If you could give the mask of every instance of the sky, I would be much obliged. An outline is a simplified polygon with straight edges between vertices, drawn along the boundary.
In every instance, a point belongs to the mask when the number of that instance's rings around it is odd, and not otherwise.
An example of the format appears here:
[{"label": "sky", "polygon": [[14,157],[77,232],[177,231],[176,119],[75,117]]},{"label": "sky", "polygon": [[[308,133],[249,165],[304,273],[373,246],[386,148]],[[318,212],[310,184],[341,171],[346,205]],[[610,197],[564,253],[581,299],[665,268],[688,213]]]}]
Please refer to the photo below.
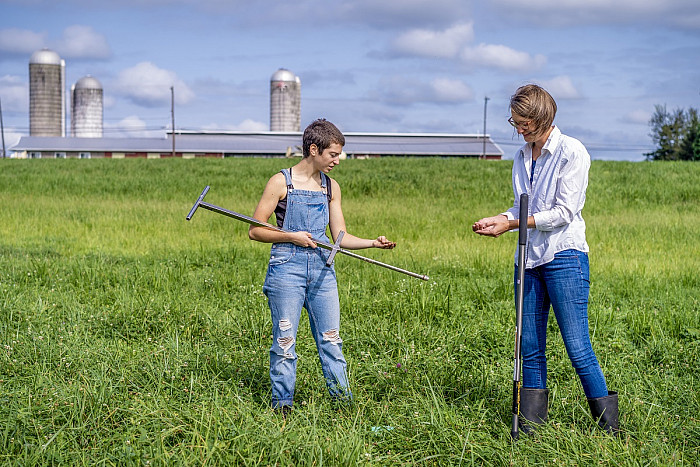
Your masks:
[{"label": "sky", "polygon": [[88,74],[99,80],[104,90],[104,137],[164,136],[171,126],[171,85],[175,95],[175,127],[179,130],[269,131],[269,78],[280,68],[286,68],[301,78],[302,128],[317,118],[327,118],[345,132],[452,133],[483,134],[484,128],[509,159],[523,142],[507,123],[509,98],[520,85],[538,83],[551,93],[559,106],[555,123],[563,132],[584,142],[593,159],[641,161],[654,147],[648,123],[657,105],[672,109],[700,108],[700,0],[324,0],[116,0],[0,0],[0,99],[7,150],[29,131],[28,63],[32,53],[45,47],[55,51],[66,61],[66,88]]}]

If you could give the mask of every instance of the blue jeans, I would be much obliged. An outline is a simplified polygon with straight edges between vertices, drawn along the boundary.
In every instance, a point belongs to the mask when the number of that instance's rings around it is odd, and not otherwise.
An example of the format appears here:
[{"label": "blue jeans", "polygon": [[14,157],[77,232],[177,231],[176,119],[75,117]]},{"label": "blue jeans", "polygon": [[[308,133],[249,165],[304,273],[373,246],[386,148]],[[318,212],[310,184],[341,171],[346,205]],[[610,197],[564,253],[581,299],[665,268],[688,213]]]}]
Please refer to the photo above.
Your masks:
[{"label": "blue jeans", "polygon": [[324,376],[331,398],[345,403],[353,398],[348,386],[347,365],[342,352],[342,340],[339,333],[340,311],[335,272],[333,268],[325,266],[328,252],[320,248],[315,249],[299,247],[290,243],[281,243],[272,245],[270,261],[263,291],[268,298],[273,328],[273,342],[270,351],[270,372],[272,391],[272,408],[293,405],[296,376],[297,357],[295,346],[302,306],[307,310],[312,334],[315,340]]},{"label": "blue jeans", "polygon": [[[587,309],[590,284],[588,254],[577,250],[565,250],[556,254],[553,261],[525,271],[522,339],[521,343],[522,357],[523,387],[539,389],[546,389],[547,371],[547,363],[545,353],[547,324],[550,306],[552,307],[570,360],[579,377],[587,398],[606,397],[608,393],[606,382],[590,341]],[[514,280],[517,285],[517,266]]]}]

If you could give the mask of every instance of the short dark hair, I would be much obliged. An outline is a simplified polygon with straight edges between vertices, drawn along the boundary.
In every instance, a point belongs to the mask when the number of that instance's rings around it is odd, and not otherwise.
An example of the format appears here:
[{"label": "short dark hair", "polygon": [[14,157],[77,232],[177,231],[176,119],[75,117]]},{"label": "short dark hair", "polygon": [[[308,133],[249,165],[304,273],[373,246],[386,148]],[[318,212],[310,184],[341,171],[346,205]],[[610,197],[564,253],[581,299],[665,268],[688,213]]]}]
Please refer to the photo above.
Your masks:
[{"label": "short dark hair", "polygon": [[335,125],[325,119],[321,118],[314,121],[305,128],[303,135],[303,158],[309,157],[311,144],[316,145],[320,153],[322,152],[333,144],[345,145],[345,137]]}]

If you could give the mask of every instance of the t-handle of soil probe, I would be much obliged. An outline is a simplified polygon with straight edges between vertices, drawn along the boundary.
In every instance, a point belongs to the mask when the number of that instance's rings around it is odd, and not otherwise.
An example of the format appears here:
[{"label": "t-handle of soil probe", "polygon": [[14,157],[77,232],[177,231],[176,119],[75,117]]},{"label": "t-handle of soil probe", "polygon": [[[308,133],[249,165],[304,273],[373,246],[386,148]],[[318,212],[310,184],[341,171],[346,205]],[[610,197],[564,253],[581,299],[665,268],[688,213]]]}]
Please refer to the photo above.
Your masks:
[{"label": "t-handle of soil probe", "polygon": [[187,216],[186,215],[186,220],[190,220],[194,214],[197,209],[200,205],[210,188],[211,187],[207,185],[202,192],[194,205]]},{"label": "t-handle of soil probe", "polygon": [[341,241],[345,233],[342,229],[339,233],[335,243],[334,243],[330,254],[326,262],[326,266],[329,267],[332,265],[334,258],[339,250]]}]

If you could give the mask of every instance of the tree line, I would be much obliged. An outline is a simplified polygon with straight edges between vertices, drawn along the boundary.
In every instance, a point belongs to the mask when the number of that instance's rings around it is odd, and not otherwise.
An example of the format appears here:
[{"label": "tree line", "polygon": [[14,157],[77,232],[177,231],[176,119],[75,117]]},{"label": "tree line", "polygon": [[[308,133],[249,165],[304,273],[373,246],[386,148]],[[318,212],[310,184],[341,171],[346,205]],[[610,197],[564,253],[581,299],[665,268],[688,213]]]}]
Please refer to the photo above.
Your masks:
[{"label": "tree line", "polygon": [[678,109],[669,112],[665,106],[656,105],[654,113],[649,122],[651,129],[650,135],[657,149],[652,152],[644,154],[647,160],[685,160],[700,161],[700,118],[697,109],[690,108],[686,111],[682,109]]}]

